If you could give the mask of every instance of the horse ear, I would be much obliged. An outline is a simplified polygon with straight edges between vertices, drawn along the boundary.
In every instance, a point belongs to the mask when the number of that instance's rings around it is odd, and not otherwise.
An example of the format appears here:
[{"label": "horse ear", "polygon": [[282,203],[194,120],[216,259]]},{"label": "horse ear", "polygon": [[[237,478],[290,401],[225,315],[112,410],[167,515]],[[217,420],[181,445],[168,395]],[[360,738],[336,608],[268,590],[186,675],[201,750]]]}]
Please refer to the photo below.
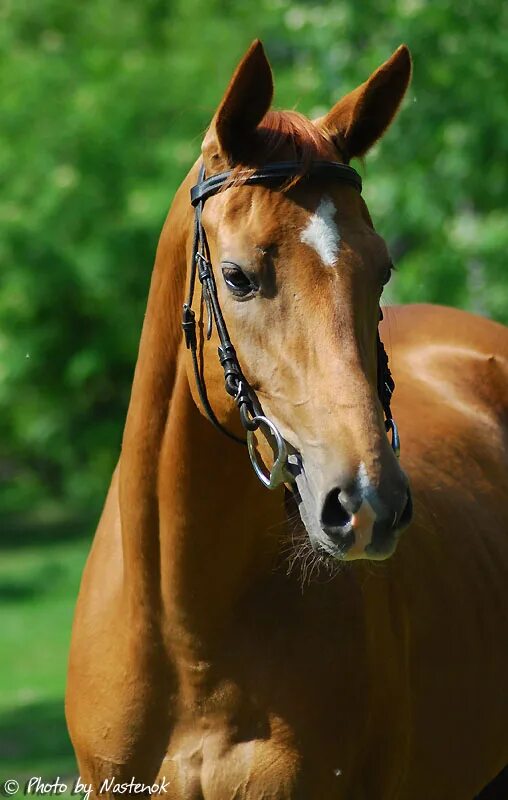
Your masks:
[{"label": "horse ear", "polygon": [[206,159],[212,159],[216,162],[223,159],[229,164],[239,159],[248,146],[247,143],[270,107],[273,96],[273,82],[271,68],[260,40],[255,40],[251,45],[236,69],[217,111],[203,143],[203,154]]},{"label": "horse ear", "polygon": [[382,135],[391,123],[405,94],[410,81],[412,68],[410,52],[406,45],[401,45],[386,62],[373,73],[367,81],[345,96],[331,109],[329,113],[315,122],[327,135],[336,140],[339,147],[348,159],[365,154]]}]

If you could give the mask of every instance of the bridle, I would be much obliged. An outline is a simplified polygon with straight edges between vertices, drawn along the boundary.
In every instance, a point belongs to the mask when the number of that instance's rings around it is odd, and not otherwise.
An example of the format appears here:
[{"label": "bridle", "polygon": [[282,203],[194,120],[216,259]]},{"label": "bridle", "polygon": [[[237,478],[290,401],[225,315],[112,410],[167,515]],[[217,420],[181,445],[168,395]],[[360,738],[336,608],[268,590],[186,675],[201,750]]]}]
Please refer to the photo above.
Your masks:
[{"label": "bridle", "polygon": [[[187,347],[191,353],[195,378],[200,401],[208,418],[215,428],[238,443],[247,444],[250,457],[256,475],[267,488],[273,489],[285,482],[292,482],[293,478],[287,468],[288,456],[286,443],[274,423],[263,414],[257,397],[243,374],[220,307],[207,239],[202,220],[204,202],[224,188],[240,185],[261,185],[276,189],[294,179],[307,180],[314,178],[334,179],[350,184],[361,193],[363,184],[360,176],[350,165],[329,161],[315,161],[302,176],[303,166],[301,162],[288,161],[267,165],[253,172],[240,173],[228,171],[205,178],[205,167],[201,166],[197,183],[191,190],[191,204],[195,208],[194,231],[188,295],[183,307],[182,326]],[[218,420],[208,398],[203,373],[198,358],[195,312],[192,307],[197,275],[202,287],[202,299],[207,311],[206,339],[210,339],[214,321],[220,342],[217,355],[223,368],[226,392],[235,400],[247,438],[243,439],[226,429]],[[400,441],[397,427],[391,413],[390,403],[395,386],[389,369],[387,353],[377,331],[377,391],[384,412],[386,432],[391,432],[391,445],[398,458],[400,450]],[[262,469],[256,455],[253,433],[261,428],[274,449],[275,461],[268,476]]]}]

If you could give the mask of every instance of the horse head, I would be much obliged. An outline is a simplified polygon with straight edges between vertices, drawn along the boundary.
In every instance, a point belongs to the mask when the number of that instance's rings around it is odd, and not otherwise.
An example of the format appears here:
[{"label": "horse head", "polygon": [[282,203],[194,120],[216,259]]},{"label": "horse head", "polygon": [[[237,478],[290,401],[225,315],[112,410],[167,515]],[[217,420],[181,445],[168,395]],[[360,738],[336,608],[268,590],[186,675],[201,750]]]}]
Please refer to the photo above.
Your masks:
[{"label": "horse head", "polygon": [[[365,203],[353,180],[335,180],[333,170],[316,171],[315,165],[324,162],[347,165],[351,158],[364,155],[391,123],[407,88],[411,72],[410,54],[404,45],[364,83],[341,99],[327,114],[314,122],[295,112],[271,111],[273,91],[272,72],[261,44],[255,41],[237,68],[207,132],[202,147],[201,178],[227,174],[217,191],[200,207],[194,243],[205,265],[204,309],[212,320],[215,300],[228,335],[235,348],[240,378],[235,385],[236,400],[247,388],[256,414],[266,419],[255,435],[262,460],[270,464],[275,435],[284,441],[284,481],[293,494],[314,549],[338,559],[385,558],[394,551],[399,533],[411,519],[411,500],[408,482],[387,437],[378,380],[380,296],[392,270],[386,243],[375,230]],[[203,410],[203,392],[196,392],[196,371],[200,374],[208,405],[220,426],[239,436],[241,432],[233,400],[224,390],[224,372],[217,358],[220,330],[199,326],[196,358],[187,362],[189,380],[197,405]],[[248,177],[279,163],[298,163],[298,171],[276,186],[271,181],[249,182]]]}]

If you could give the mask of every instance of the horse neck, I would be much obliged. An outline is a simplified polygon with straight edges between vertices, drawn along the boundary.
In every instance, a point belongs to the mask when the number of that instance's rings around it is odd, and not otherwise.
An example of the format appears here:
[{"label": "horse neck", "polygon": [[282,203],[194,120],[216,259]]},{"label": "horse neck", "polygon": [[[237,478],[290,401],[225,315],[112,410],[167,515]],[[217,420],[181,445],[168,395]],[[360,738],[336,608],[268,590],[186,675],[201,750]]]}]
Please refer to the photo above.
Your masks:
[{"label": "horse neck", "polygon": [[188,200],[189,178],[177,193],[159,243],[124,435],[120,465],[119,495],[124,564],[124,581],[132,612],[147,623],[164,619],[163,636],[193,659],[205,656],[204,651],[216,641],[241,595],[255,579],[271,568],[274,546],[273,525],[284,520],[282,494],[265,492],[251,470],[246,449],[217,432],[198,410],[191,396],[185,365],[186,355],[182,346],[181,309],[185,290],[186,252],[192,223]]},{"label": "horse neck", "polygon": [[252,473],[246,449],[217,432],[197,409],[190,392],[185,366],[182,359],[179,366],[161,453],[159,480],[159,501],[161,556],[161,582],[165,612],[171,626],[172,640],[195,652],[209,644],[213,648],[236,612],[241,598],[251,586],[271,569],[278,530],[276,523],[284,518],[282,494],[266,492]]}]

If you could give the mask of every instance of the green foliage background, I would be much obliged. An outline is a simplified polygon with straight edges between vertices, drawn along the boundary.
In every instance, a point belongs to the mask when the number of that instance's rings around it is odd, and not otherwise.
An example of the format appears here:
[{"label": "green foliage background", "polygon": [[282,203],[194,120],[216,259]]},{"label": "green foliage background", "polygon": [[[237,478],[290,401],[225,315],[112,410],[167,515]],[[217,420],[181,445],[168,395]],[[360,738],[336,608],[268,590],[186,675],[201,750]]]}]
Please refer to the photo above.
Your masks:
[{"label": "green foliage background", "polygon": [[359,168],[366,176],[365,195],[377,226],[388,241],[398,269],[389,287],[390,300],[452,303],[508,322],[508,285],[504,255],[508,248],[508,88],[508,5],[500,0],[300,0],[86,0],[2,0],[0,7],[0,519],[0,600],[2,612],[2,658],[0,662],[0,751],[5,762],[0,777],[72,775],[75,767],[63,717],[63,693],[72,610],[89,539],[118,452],[155,248],[172,195],[198,153],[202,136],[236,63],[255,36],[263,39],[276,74],[276,106],[293,107],[316,117],[366,77],[404,40],[414,56],[414,79],[399,120]]},{"label": "green foliage background", "polygon": [[508,288],[504,255],[508,247],[507,193],[508,123],[508,5],[499,1],[347,0],[329,2],[278,0],[87,0],[87,4],[56,0],[4,0],[0,7],[0,176],[0,446],[1,512],[5,515],[36,508],[62,508],[77,511],[98,506],[118,452],[155,246],[171,197],[198,152],[202,134],[237,61],[254,36],[263,39],[276,74],[276,104],[317,115],[362,80],[404,40],[414,55],[414,79],[399,120],[360,168],[367,176],[365,195],[379,230],[386,236],[399,269],[390,291],[392,300],[452,303],[508,322]]}]

